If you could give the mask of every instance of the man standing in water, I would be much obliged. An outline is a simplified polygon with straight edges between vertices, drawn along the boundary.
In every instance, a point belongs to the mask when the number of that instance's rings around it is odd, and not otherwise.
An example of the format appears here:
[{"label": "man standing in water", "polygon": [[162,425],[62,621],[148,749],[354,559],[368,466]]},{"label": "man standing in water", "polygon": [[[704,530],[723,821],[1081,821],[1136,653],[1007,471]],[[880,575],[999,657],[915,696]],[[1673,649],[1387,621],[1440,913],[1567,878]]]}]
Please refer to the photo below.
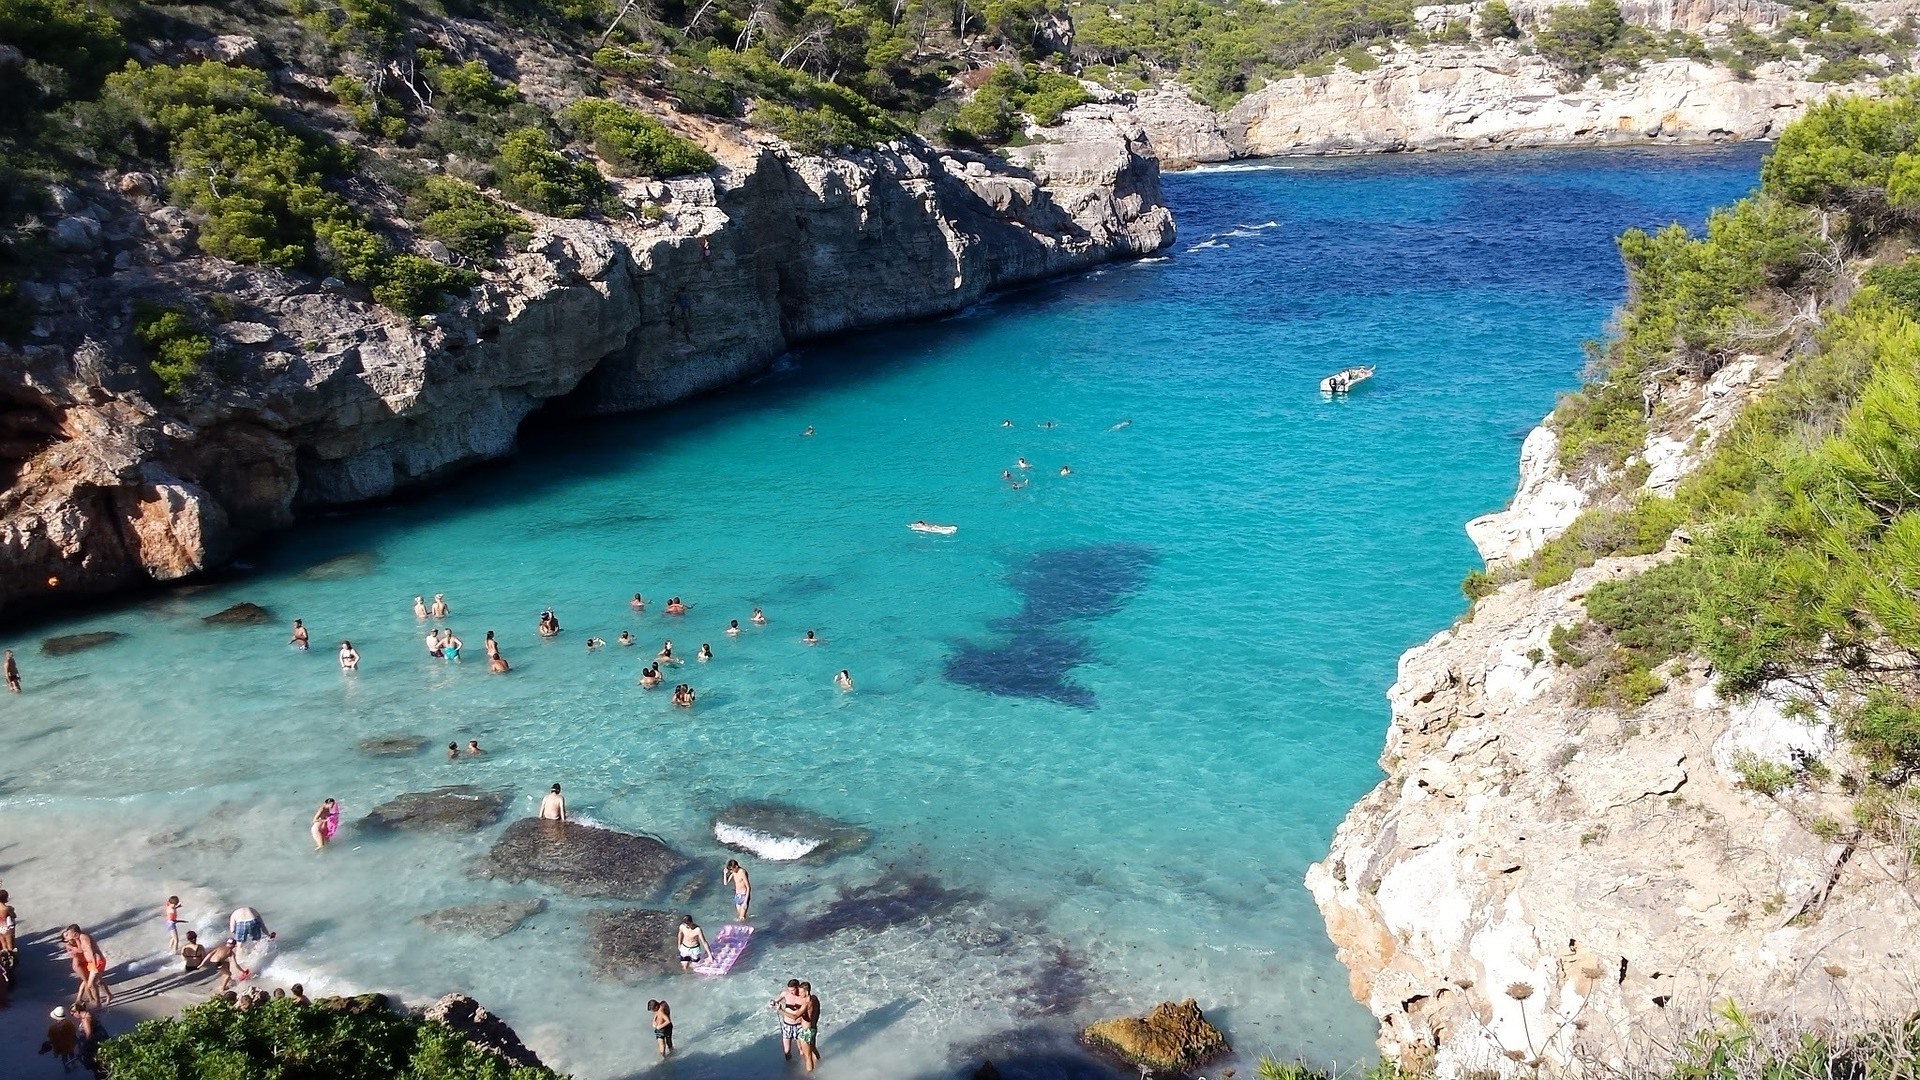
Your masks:
[{"label": "man standing in water", "polygon": [[783,1057],[791,1060],[793,1043],[799,1039],[805,1011],[805,999],[801,996],[800,983],[798,979],[789,979],[782,991],[769,1005],[777,1011]]},{"label": "man standing in water", "polygon": [[819,1060],[818,1045],[818,1028],[820,1013],[820,999],[813,994],[810,982],[802,981],[799,989],[805,1001],[802,1013],[801,1029],[798,1037],[803,1061],[808,1072],[813,1071]]},{"label": "man standing in water", "polygon": [[567,820],[566,804],[561,792],[561,784],[555,783],[543,798],[538,811],[538,817],[543,820],[550,820],[563,822]]},{"label": "man standing in water", "polygon": [[307,651],[309,647],[309,633],[299,618],[293,621],[289,645],[301,651]]},{"label": "man standing in water", "polygon": [[733,902],[736,908],[737,919],[744,922],[747,918],[751,899],[751,888],[748,873],[736,859],[729,859],[723,872],[723,884],[731,888]]},{"label": "man standing in water", "polygon": [[682,923],[677,929],[678,954],[683,970],[690,970],[692,965],[711,952],[703,931],[697,924],[692,915],[685,915]]},{"label": "man standing in water", "polygon": [[263,919],[256,910],[246,906],[235,908],[230,917],[229,935],[238,945],[274,939],[277,935],[269,931]]},{"label": "man standing in water", "polygon": [[0,661],[0,665],[4,671],[4,677],[8,690],[13,693],[21,693],[21,679],[13,651],[9,649],[4,651],[4,657]]}]

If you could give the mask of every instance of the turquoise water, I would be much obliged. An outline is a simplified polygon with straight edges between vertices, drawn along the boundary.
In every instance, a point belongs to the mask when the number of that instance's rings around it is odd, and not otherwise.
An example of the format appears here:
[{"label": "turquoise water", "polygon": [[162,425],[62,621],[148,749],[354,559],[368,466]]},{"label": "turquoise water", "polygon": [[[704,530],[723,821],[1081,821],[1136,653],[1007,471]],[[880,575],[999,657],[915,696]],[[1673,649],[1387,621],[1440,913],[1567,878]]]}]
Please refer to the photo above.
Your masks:
[{"label": "turquoise water", "polygon": [[[1026,1075],[1066,1075],[1049,1035],[1100,1014],[1193,995],[1241,1049],[1344,1062],[1368,1054],[1373,1027],[1349,994],[1301,878],[1347,807],[1373,783],[1396,655],[1450,622],[1473,554],[1460,524],[1507,498],[1520,438],[1576,378],[1582,340],[1598,334],[1622,284],[1610,237],[1624,226],[1700,220],[1753,182],[1758,150],[1564,152],[1273,164],[1167,178],[1182,237],[1169,256],[1006,296],[951,319],[806,348],[756,383],[652,415],[540,428],[524,452],[417,502],[317,520],[247,558],[250,571],[60,625],[13,633],[30,692],[0,703],[4,876],[31,929],[71,919],[106,926],[116,960],[153,953],[160,900],[176,892],[201,926],[242,902],[260,907],[284,941],[262,978],[424,997],[460,987],[502,1013],[554,1064],[592,1079],[650,1070],[642,1001],[666,995],[676,1007],[679,1076],[754,1077],[781,1073],[764,1002],[788,976],[810,979],[824,996],[826,1070],[842,1077],[942,1077],[983,1052],[1033,1051]],[[737,799],[779,799],[871,829],[869,846],[825,865],[752,861],[762,936],[727,979],[596,980],[582,916],[607,904],[468,874],[495,834],[375,836],[350,823],[389,796],[458,781],[513,791],[518,814],[558,780],[578,815],[664,838],[718,878],[712,814]],[[452,903],[544,895],[547,911],[496,941],[435,934],[412,920]],[[716,659],[667,671],[699,692],[690,712],[634,685],[643,660],[668,636],[683,657],[710,641]],[[425,656],[411,597],[445,593],[469,659],[454,668]],[[342,798],[349,824],[331,851],[310,852],[305,822],[321,796]],[[91,652],[43,658],[37,637],[99,628],[127,636]],[[1380,374],[1348,400],[1323,401],[1316,379],[1360,361]],[[266,628],[208,628],[198,618],[244,599],[275,612]],[[417,757],[370,758],[360,739],[412,732],[430,740]],[[490,677],[479,657],[483,631],[496,629],[515,671]],[[711,930],[729,914],[716,883],[689,906]],[[300,616],[315,634],[310,654],[285,649],[284,621]],[[472,737],[489,755],[451,764],[433,746]],[[625,629],[643,646],[586,652],[583,639]],[[346,636],[364,657],[356,675],[338,671],[331,648]],[[720,630],[758,605],[771,622],[731,639]],[[568,630],[538,641],[534,617],[551,604]],[[893,902],[829,906],[879,881]],[[950,538],[907,531],[915,518],[959,526]],[[999,479],[1022,456],[1034,466],[1019,490]],[[693,605],[683,618],[658,613],[669,593]]]}]

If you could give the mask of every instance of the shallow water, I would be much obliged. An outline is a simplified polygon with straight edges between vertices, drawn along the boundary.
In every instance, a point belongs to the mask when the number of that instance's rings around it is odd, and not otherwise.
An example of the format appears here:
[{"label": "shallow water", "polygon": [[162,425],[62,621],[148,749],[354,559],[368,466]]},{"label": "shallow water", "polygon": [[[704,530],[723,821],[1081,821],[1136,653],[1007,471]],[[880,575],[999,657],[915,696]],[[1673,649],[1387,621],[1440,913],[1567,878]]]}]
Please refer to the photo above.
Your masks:
[{"label": "shallow water", "polygon": [[[788,976],[809,978],[824,996],[827,1071],[841,1077],[943,1076],[998,1034],[1194,995],[1242,1050],[1349,1062],[1369,1053],[1371,1034],[1300,880],[1347,807],[1373,783],[1396,656],[1458,614],[1457,580],[1475,561],[1460,525],[1510,494],[1519,439],[1578,374],[1581,341],[1599,333],[1622,284],[1610,237],[1624,226],[1699,221],[1752,183],[1760,152],[1740,150],[1567,152],[1310,162],[1167,177],[1182,236],[1170,255],[997,299],[952,320],[862,335],[806,349],[754,384],[652,415],[541,429],[524,452],[416,503],[318,520],[247,558],[251,573],[13,637],[30,693],[0,702],[0,868],[29,929],[73,919],[117,928],[106,949],[118,959],[159,947],[158,903],[174,891],[200,926],[242,901],[260,907],[284,941],[262,977],[318,990],[469,991],[506,1016],[549,1061],[588,1079],[651,1069],[643,1000],[673,1001],[683,1077],[779,1075],[765,1001]],[[371,835],[351,822],[391,795],[457,781],[510,791],[521,815],[554,780],[589,819],[658,836],[697,860],[708,887],[690,906],[711,930],[728,920],[711,815],[738,799],[780,799],[872,830],[867,847],[824,864],[752,861],[761,934],[732,976],[599,982],[586,956],[585,912],[618,905],[469,875],[500,827],[477,834]],[[495,941],[437,934],[412,920],[453,903],[545,895],[547,911]],[[700,693],[691,713],[633,682],[664,636],[686,657],[710,641],[716,659],[667,671]],[[453,667],[426,657],[410,598],[445,592],[469,659]],[[344,800],[348,826],[323,856],[307,849],[306,818],[325,795]],[[64,658],[41,656],[36,638],[101,628],[126,637]],[[1322,400],[1316,379],[1362,361],[1380,373],[1348,400]],[[267,627],[206,627],[200,618],[244,599],[276,614]],[[429,740],[415,756],[369,757],[359,740],[411,732]],[[479,642],[497,629],[514,673],[488,676]],[[284,621],[299,615],[315,633],[312,653],[285,649]],[[450,764],[434,746],[472,737],[488,755]],[[731,639],[721,629],[758,604],[771,621]],[[568,628],[552,642],[531,632],[548,604]],[[343,676],[331,650],[348,636],[364,660]],[[644,647],[583,648],[628,627]],[[950,538],[907,531],[915,518],[959,526]],[[1022,456],[1034,465],[1017,491],[998,478]],[[658,613],[668,593],[692,604],[684,618]]]}]

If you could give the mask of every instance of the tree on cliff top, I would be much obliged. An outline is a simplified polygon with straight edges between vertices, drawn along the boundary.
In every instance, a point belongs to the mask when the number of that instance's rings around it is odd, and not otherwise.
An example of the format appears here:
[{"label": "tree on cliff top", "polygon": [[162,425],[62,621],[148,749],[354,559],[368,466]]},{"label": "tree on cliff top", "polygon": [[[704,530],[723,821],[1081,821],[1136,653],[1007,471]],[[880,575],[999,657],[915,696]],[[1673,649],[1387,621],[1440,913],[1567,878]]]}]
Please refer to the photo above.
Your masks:
[{"label": "tree on cliff top", "polygon": [[141,1022],[132,1032],[106,1041],[99,1050],[100,1061],[116,1080],[565,1080],[547,1068],[515,1066],[483,1050],[444,1024],[392,1012],[378,996],[303,1004],[277,998],[241,1011],[218,998],[185,1010],[179,1017]]}]

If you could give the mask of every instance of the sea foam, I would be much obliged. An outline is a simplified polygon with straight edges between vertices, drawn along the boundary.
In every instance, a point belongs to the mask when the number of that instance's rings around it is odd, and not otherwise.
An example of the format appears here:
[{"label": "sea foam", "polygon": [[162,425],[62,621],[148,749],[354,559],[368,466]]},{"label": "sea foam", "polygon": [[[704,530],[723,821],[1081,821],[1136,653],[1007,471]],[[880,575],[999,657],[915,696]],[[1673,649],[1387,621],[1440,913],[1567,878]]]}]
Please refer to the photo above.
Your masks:
[{"label": "sea foam", "polygon": [[780,836],[723,822],[716,822],[713,827],[714,837],[724,845],[744,850],[767,861],[793,861],[803,858],[823,845],[824,839]]}]

